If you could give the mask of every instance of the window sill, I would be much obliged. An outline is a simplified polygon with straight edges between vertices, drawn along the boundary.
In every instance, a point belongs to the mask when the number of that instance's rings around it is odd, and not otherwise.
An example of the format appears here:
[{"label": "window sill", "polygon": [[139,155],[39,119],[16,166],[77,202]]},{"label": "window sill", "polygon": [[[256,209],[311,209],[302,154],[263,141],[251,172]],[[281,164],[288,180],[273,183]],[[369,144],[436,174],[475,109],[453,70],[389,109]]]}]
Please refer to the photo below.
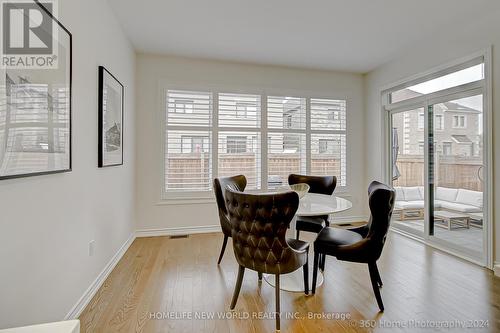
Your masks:
[{"label": "window sill", "polygon": [[[195,196],[197,197],[169,198],[167,197],[162,199],[155,204],[157,206],[182,205],[203,204],[215,204],[215,197],[205,197]],[[353,198],[350,192],[346,190],[342,189],[338,189],[334,194],[335,195],[344,198]],[[259,192],[254,192],[252,193],[256,194]]]},{"label": "window sill", "polygon": [[215,203],[215,198],[209,197],[195,197],[191,198],[164,198],[155,204],[157,205],[155,206],[174,205],[181,205],[202,204],[211,204]]}]

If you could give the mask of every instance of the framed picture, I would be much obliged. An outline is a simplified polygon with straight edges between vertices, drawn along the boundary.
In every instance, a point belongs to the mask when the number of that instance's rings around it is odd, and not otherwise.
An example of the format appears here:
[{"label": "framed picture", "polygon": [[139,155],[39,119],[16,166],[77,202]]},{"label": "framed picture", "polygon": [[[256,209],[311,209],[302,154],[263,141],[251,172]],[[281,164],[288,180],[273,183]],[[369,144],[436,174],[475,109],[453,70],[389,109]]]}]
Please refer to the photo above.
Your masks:
[{"label": "framed picture", "polygon": [[107,70],[103,66],[99,66],[99,146],[98,167],[105,167],[123,165],[123,114],[124,88],[122,84]]},{"label": "framed picture", "polygon": [[[34,2],[12,2],[2,3],[2,17],[12,24],[2,24],[2,37],[4,41],[1,46],[0,83],[0,180],[65,172],[72,171],[72,133],[72,34],[55,18],[53,4]],[[33,14],[37,16],[38,28],[28,29],[23,25],[32,24],[30,18]],[[30,34],[30,39],[23,35]],[[13,15],[14,12],[23,15]]]}]

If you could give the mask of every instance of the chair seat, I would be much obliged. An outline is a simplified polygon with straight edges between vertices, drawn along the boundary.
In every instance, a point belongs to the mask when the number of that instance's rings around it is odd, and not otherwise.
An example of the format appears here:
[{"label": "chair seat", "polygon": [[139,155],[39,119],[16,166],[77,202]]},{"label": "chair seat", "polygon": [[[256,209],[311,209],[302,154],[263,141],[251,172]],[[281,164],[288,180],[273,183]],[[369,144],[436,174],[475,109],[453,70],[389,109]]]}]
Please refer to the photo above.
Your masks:
[{"label": "chair seat", "polygon": [[298,217],[296,223],[296,230],[318,233],[325,227],[328,216],[317,216],[307,217],[303,216],[305,217]]},{"label": "chair seat", "polygon": [[351,245],[356,243],[362,240],[363,238],[361,235],[355,232],[339,228],[325,227],[319,234],[317,238],[314,243],[314,249],[319,252],[334,255],[337,250],[343,246]]},{"label": "chair seat", "polygon": [[308,249],[310,244],[307,242],[295,239],[289,238],[287,240],[288,245],[292,248],[297,251],[301,251],[306,250]]}]

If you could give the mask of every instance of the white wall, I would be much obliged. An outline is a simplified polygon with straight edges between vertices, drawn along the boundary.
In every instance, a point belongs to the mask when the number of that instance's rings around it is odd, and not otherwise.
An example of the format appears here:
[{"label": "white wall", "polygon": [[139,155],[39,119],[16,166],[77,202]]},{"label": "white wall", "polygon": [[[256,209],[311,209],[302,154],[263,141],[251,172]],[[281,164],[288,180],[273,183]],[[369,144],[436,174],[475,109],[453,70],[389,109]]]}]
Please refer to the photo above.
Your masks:
[{"label": "white wall", "polygon": [[137,217],[139,230],[187,227],[212,226],[219,224],[215,202],[193,205],[170,205],[160,204],[162,183],[162,162],[161,110],[158,96],[160,81],[165,81],[169,84],[184,83],[190,82],[232,87],[236,89],[244,87],[257,87],[263,90],[272,91],[282,90],[308,93],[313,92],[321,95],[348,99],[348,180],[350,188],[347,194],[352,196],[354,207],[343,215],[360,216],[366,213],[365,206],[367,185],[364,180],[364,160],[363,79],[362,75],[335,72],[302,70],[280,67],[252,65],[141,54],[137,56],[137,179]]},{"label": "white wall", "polygon": [[[95,0],[59,0],[59,19],[73,33],[73,171],[68,173],[4,181],[0,181],[0,328],[50,321],[62,320],[91,284],[108,262],[134,231],[134,176],[135,172],[134,97],[135,54],[105,1]],[[125,93],[124,166],[102,169],[97,169],[97,117],[98,65],[104,65],[121,80],[125,87]],[[88,244],[90,240],[96,240],[94,256],[88,257]]]},{"label": "white wall", "polygon": [[[444,30],[437,31],[433,36],[416,45],[411,49],[406,50],[404,55],[366,75],[365,83],[366,123],[371,125],[367,126],[366,139],[367,158],[369,162],[367,170],[367,179],[382,179],[382,158],[383,142],[381,129],[383,122],[381,104],[380,90],[385,86],[406,78],[429,70],[436,67],[475,53],[493,45],[493,142],[494,147],[500,146],[500,136],[494,133],[500,130],[500,118],[497,114],[500,110],[500,93],[496,83],[500,82],[500,35],[500,12],[489,12],[480,18],[473,18],[468,22],[457,22],[455,26],[451,26]],[[496,212],[494,217],[496,245],[496,262],[500,261],[500,229],[497,222],[500,212]],[[500,155],[496,154],[494,158],[494,189],[500,187],[500,175],[498,171],[500,167]],[[500,196],[494,194],[494,207],[500,207]]]}]

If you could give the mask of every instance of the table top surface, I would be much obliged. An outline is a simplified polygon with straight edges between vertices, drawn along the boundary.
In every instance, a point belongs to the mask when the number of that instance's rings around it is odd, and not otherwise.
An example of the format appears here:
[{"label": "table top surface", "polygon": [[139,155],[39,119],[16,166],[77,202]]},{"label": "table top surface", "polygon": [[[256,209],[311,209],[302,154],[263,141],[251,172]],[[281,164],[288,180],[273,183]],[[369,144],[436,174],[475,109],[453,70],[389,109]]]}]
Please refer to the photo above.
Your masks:
[{"label": "table top surface", "polygon": [[298,209],[296,215],[301,216],[315,216],[326,215],[340,212],[345,211],[352,208],[352,204],[349,200],[333,195],[327,195],[312,193],[307,193],[300,201]]}]

